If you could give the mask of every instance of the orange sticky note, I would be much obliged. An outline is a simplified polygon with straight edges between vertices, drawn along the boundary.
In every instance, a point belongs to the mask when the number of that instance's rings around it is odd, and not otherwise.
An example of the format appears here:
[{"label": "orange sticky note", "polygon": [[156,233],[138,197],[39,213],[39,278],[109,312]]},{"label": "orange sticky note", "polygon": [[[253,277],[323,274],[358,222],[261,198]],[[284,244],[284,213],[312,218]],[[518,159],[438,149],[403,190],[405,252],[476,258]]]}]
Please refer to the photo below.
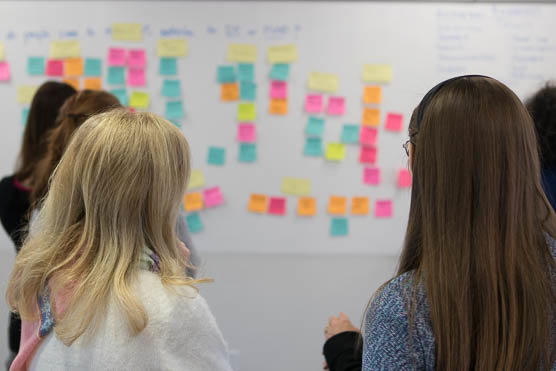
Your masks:
[{"label": "orange sticky note", "polygon": [[194,211],[201,210],[203,207],[203,200],[202,195],[199,191],[194,193],[187,193],[184,198],[184,207],[186,211]]},{"label": "orange sticky note", "polygon": [[68,76],[79,76],[83,75],[83,59],[81,58],[69,58],[65,60],[65,74]]},{"label": "orange sticky note", "polygon": [[90,77],[84,79],[84,89],[96,90],[100,90],[102,89],[102,85],[101,78],[99,77]]},{"label": "orange sticky note", "polygon": [[369,108],[364,108],[362,118],[362,124],[366,126],[378,126],[380,122],[380,111],[379,109]]},{"label": "orange sticky note", "polygon": [[367,215],[369,212],[369,198],[367,197],[353,197],[352,199],[351,212],[354,215]]},{"label": "orange sticky note", "polygon": [[298,200],[298,215],[303,216],[312,216],[316,215],[316,199],[312,197],[300,197]]},{"label": "orange sticky note", "polygon": [[66,78],[62,81],[65,83],[71,86],[76,90],[79,90],[80,85],[79,83],[79,79],[75,78]]},{"label": "orange sticky note", "polygon": [[346,213],[347,207],[347,198],[342,196],[331,196],[329,200],[328,211],[329,214],[338,215],[342,215]]},{"label": "orange sticky note", "polygon": [[248,210],[255,213],[265,213],[267,209],[268,198],[266,195],[260,194],[251,194],[248,206]]},{"label": "orange sticky note", "polygon": [[232,101],[237,101],[239,98],[239,87],[238,83],[224,83],[222,84],[221,85],[221,101],[227,102]]},{"label": "orange sticky note", "polygon": [[380,86],[366,86],[364,89],[364,94],[363,99],[365,103],[374,104],[380,104],[382,101],[382,91]]},{"label": "orange sticky note", "polygon": [[288,104],[287,99],[271,99],[270,101],[269,110],[269,114],[276,115],[286,115],[288,111]]}]

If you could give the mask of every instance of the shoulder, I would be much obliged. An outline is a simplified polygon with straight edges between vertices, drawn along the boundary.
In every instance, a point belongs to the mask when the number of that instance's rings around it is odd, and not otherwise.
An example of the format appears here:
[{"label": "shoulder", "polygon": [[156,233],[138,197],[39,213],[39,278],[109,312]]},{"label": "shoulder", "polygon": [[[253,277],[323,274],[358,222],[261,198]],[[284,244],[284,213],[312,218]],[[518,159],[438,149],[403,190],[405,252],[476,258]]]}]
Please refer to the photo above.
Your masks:
[{"label": "shoulder", "polygon": [[387,282],[377,293],[371,305],[367,314],[367,318],[385,313],[391,316],[406,316],[408,306],[414,296],[419,302],[425,292],[420,285],[415,286],[415,276],[414,272],[407,272]]},{"label": "shoulder", "polygon": [[546,241],[551,252],[553,259],[555,259],[556,261],[556,239],[551,236],[550,234],[546,233],[545,234]]}]

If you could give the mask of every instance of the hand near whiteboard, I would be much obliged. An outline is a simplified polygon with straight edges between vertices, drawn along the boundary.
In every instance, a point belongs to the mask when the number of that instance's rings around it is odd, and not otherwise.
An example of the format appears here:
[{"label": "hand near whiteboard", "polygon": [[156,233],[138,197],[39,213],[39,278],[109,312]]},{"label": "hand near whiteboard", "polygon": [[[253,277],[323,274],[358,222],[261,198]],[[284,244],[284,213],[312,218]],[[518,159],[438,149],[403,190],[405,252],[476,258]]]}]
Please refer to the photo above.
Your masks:
[{"label": "hand near whiteboard", "polygon": [[324,330],[326,342],[323,349],[323,353],[325,357],[324,368],[333,371],[360,371],[362,364],[362,351],[361,347],[362,343],[361,335],[359,329],[353,325],[345,313],[340,313],[339,317],[331,316]]}]

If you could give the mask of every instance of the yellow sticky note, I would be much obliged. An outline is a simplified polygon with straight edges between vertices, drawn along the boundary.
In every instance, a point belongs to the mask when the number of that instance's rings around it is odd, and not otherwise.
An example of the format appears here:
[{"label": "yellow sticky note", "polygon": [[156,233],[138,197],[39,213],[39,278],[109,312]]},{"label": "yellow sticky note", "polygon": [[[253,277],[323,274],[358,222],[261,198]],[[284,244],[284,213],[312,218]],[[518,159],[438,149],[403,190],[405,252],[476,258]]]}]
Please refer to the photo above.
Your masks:
[{"label": "yellow sticky note", "polygon": [[362,118],[362,124],[365,126],[378,126],[380,123],[380,111],[379,109],[369,108],[364,108]]},{"label": "yellow sticky note", "polygon": [[308,179],[289,177],[283,177],[281,185],[281,192],[285,194],[301,196],[308,196],[311,192],[311,181],[312,180]]},{"label": "yellow sticky note", "polygon": [[328,209],[328,213],[334,215],[342,215],[346,213],[347,209],[347,198],[342,196],[331,196],[329,200]]},{"label": "yellow sticky note", "polygon": [[129,103],[130,107],[137,108],[147,108],[149,105],[149,94],[144,92],[133,91],[131,94]]},{"label": "yellow sticky note", "polygon": [[81,53],[80,49],[80,45],[79,41],[75,40],[60,40],[56,41],[51,41],[50,46],[49,56],[54,59],[75,58],[79,57]]},{"label": "yellow sticky note", "polygon": [[276,115],[286,115],[288,111],[288,103],[287,99],[271,99],[270,101],[269,110],[269,114]]},{"label": "yellow sticky note", "polygon": [[159,39],[157,46],[157,53],[159,57],[181,57],[187,55],[187,43],[186,39],[175,39],[172,38],[168,39]]},{"label": "yellow sticky note", "polygon": [[268,52],[268,62],[272,64],[281,63],[289,63],[294,62],[298,59],[297,49],[294,44],[289,44],[285,45],[278,45],[269,47]]},{"label": "yellow sticky note", "polygon": [[266,195],[258,194],[251,194],[248,206],[248,210],[255,213],[265,213],[267,209],[268,198]]},{"label": "yellow sticky note", "polygon": [[191,171],[189,182],[187,189],[189,190],[191,189],[203,187],[205,184],[205,180],[203,172],[200,169],[196,169]]},{"label": "yellow sticky note", "polygon": [[224,83],[222,84],[221,85],[221,101],[226,102],[233,101],[237,101],[239,98],[239,87],[238,83]]},{"label": "yellow sticky note", "polygon": [[392,66],[385,64],[367,64],[363,66],[362,78],[364,82],[385,83],[391,82],[393,77]]},{"label": "yellow sticky note", "polygon": [[316,215],[316,199],[312,197],[300,197],[298,201],[298,215],[303,216],[312,216]]},{"label": "yellow sticky note", "polygon": [[257,49],[256,45],[250,44],[229,44],[228,48],[227,59],[233,62],[257,62]]},{"label": "yellow sticky note", "polygon": [[367,86],[364,88],[364,92],[363,99],[364,103],[375,104],[380,104],[382,101],[382,88],[379,86]]},{"label": "yellow sticky note", "polygon": [[27,104],[31,103],[33,97],[35,93],[38,88],[37,86],[18,86],[17,91],[17,102],[20,103]]},{"label": "yellow sticky note", "polygon": [[5,48],[3,43],[0,43],[0,61],[4,61],[5,57]]},{"label": "yellow sticky note", "polygon": [[256,111],[255,104],[253,103],[240,103],[239,105],[238,103],[237,116],[237,120],[241,122],[251,121],[255,121],[256,119]]},{"label": "yellow sticky note", "polygon": [[112,39],[122,41],[142,41],[142,25],[135,23],[116,23],[112,25]]},{"label": "yellow sticky note", "polygon": [[78,90],[80,89],[80,85],[79,80],[78,78],[67,78],[63,79],[63,82],[71,86],[76,90]]},{"label": "yellow sticky note", "polygon": [[95,90],[100,90],[102,89],[102,85],[101,78],[99,77],[89,77],[84,79],[84,89]]},{"label": "yellow sticky note", "polygon": [[83,75],[83,59],[81,58],[69,58],[65,60],[65,64],[64,68],[66,76],[79,76]]},{"label": "yellow sticky note", "polygon": [[325,156],[327,160],[332,161],[340,161],[344,159],[345,155],[345,148],[343,143],[328,143],[326,150]]},{"label": "yellow sticky note", "polygon": [[328,92],[335,92],[338,88],[339,84],[339,80],[337,75],[328,73],[312,72],[310,75],[308,85],[309,89],[317,91]]},{"label": "yellow sticky note", "polygon": [[351,213],[354,215],[367,215],[369,212],[369,198],[367,197],[353,197],[352,200],[351,209]]},{"label": "yellow sticky note", "polygon": [[192,211],[197,211],[202,209],[203,207],[203,200],[202,195],[199,191],[195,193],[187,193],[184,198],[184,209],[189,212]]}]

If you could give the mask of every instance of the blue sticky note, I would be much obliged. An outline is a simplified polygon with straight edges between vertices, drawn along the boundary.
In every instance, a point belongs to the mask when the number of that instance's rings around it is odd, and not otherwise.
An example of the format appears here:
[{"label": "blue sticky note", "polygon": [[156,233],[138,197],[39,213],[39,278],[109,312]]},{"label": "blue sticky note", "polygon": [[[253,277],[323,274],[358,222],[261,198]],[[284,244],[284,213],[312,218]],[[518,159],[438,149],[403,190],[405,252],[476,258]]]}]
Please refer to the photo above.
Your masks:
[{"label": "blue sticky note", "polygon": [[308,137],[310,138],[306,138],[306,140],[304,150],[304,154],[307,156],[322,156],[323,154],[322,144],[322,140],[321,138],[313,137]]},{"label": "blue sticky note", "polygon": [[238,80],[241,81],[254,81],[254,65],[251,63],[239,63],[238,66]]},{"label": "blue sticky note", "polygon": [[84,70],[84,74],[85,76],[94,77],[101,77],[102,63],[101,59],[97,58],[86,58],[85,61]]},{"label": "blue sticky note", "polygon": [[342,129],[341,140],[344,143],[358,143],[359,141],[359,135],[360,129],[359,125],[348,124],[344,124]]},{"label": "blue sticky note", "polygon": [[251,101],[255,101],[256,97],[256,90],[257,86],[254,82],[246,81],[240,81],[240,99],[242,100]]},{"label": "blue sticky note", "polygon": [[162,90],[162,95],[165,97],[180,97],[181,95],[181,88],[180,81],[178,80],[164,80]]},{"label": "blue sticky note", "polygon": [[168,119],[176,119],[183,118],[184,114],[183,105],[181,101],[168,101],[167,103],[166,101],[165,117]]},{"label": "blue sticky note", "polygon": [[307,123],[305,130],[305,134],[308,136],[313,137],[322,137],[324,130],[324,119],[312,116],[310,116]]},{"label": "blue sticky note", "polygon": [[226,150],[225,148],[219,147],[209,147],[208,155],[207,160],[208,164],[215,165],[223,166],[225,164]]},{"label": "blue sticky note", "polygon": [[110,66],[108,69],[108,73],[107,80],[109,84],[116,85],[120,85],[125,84],[125,71],[124,67],[114,66]]},{"label": "blue sticky note", "polygon": [[270,79],[274,80],[285,81],[288,79],[289,75],[289,64],[274,64],[271,69],[270,74]]},{"label": "blue sticky note", "polygon": [[240,143],[239,154],[239,162],[250,163],[255,162],[257,158],[256,145],[255,143]]},{"label": "blue sticky note", "polygon": [[128,106],[128,101],[129,99],[127,93],[125,89],[112,89],[114,90],[110,90],[110,93],[117,97],[120,102],[121,105],[125,107],[126,106]]},{"label": "blue sticky note", "polygon": [[42,57],[28,57],[27,66],[27,71],[29,75],[37,76],[38,75],[44,75],[45,73],[45,59]]},{"label": "blue sticky note", "polygon": [[197,233],[203,230],[203,225],[199,215],[199,213],[195,212],[186,216],[186,223],[190,232],[193,233]]},{"label": "blue sticky note", "polygon": [[22,111],[22,123],[24,127],[26,125],[29,113],[29,108],[23,108]]},{"label": "blue sticky note", "polygon": [[331,236],[344,236],[348,235],[349,230],[348,223],[348,219],[346,218],[332,218],[331,222],[331,226],[330,230]]},{"label": "blue sticky note", "polygon": [[226,83],[235,82],[236,80],[236,75],[234,69],[234,67],[229,65],[224,65],[226,66],[218,66],[217,74],[218,76],[218,82],[221,83]]},{"label": "blue sticky note", "polygon": [[177,60],[178,59],[174,58],[162,57],[164,58],[160,58],[159,71],[160,75],[176,75],[177,73]]}]

